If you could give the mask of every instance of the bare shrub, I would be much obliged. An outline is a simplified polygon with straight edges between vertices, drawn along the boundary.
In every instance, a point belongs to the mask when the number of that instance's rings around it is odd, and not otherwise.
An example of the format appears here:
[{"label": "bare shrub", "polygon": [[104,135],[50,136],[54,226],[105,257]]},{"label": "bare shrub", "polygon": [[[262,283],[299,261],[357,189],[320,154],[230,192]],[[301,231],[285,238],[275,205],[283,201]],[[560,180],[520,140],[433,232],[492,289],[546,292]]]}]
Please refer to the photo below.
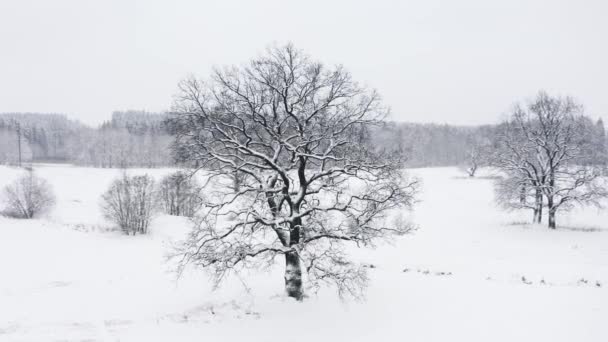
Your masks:
[{"label": "bare shrub", "polygon": [[200,207],[201,201],[198,194],[199,184],[187,173],[182,171],[178,171],[164,177],[160,182],[158,194],[159,203],[162,211],[170,215],[192,217]]},{"label": "bare shrub", "polygon": [[6,216],[20,218],[30,219],[50,209],[55,203],[55,197],[53,193],[52,188],[46,180],[37,176],[33,170],[28,170],[27,173],[5,187],[3,191],[5,206],[3,212]]},{"label": "bare shrub", "polygon": [[134,235],[138,233],[146,234],[155,208],[154,181],[149,175],[137,176],[128,176],[126,173],[119,179],[114,180],[107,191],[102,196],[102,208],[104,216],[118,225],[124,233]]}]

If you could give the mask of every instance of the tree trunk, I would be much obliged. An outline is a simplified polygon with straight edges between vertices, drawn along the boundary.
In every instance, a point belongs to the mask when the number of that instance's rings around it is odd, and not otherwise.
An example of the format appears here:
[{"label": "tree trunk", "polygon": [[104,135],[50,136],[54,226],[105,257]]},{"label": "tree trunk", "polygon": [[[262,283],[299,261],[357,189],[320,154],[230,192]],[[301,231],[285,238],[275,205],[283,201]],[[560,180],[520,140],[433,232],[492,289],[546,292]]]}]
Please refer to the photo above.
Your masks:
[{"label": "tree trunk", "polygon": [[556,221],[555,216],[557,208],[555,207],[554,198],[555,177],[555,173],[553,169],[552,168],[549,174],[549,184],[550,196],[547,196],[548,210],[549,211],[548,216],[549,214],[548,227],[551,229],[556,229]]},{"label": "tree trunk", "polygon": [[541,219],[540,217],[540,213],[538,207],[536,206],[533,211],[533,223],[539,223]]},{"label": "tree trunk", "polygon": [[556,209],[554,206],[554,202],[552,197],[548,197],[548,206],[549,214],[548,227],[551,229],[556,229],[556,218],[555,220]]},{"label": "tree trunk", "polygon": [[549,210],[549,223],[548,225],[550,229],[556,229],[556,223],[555,214],[555,210]]},{"label": "tree trunk", "polygon": [[303,300],[302,279],[302,272],[299,257],[296,251],[285,253],[286,262],[285,277],[285,285],[286,291],[288,296],[294,298],[299,301]]},{"label": "tree trunk", "polygon": [[534,223],[541,223],[542,221],[543,198],[543,195],[540,189],[536,189],[535,200],[534,219]]},{"label": "tree trunk", "polygon": [[469,177],[474,177],[476,173],[477,167],[477,166],[474,162],[473,164],[468,170]]}]

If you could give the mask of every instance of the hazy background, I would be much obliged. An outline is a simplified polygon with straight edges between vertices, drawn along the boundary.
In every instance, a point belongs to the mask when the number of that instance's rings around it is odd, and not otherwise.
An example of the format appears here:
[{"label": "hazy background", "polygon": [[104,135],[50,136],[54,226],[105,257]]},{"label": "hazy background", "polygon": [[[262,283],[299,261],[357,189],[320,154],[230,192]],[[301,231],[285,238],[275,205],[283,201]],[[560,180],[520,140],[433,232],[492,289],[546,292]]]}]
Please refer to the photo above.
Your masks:
[{"label": "hazy background", "polygon": [[357,79],[378,89],[393,110],[393,120],[466,124],[494,123],[514,101],[531,96],[541,87],[555,94],[569,94],[584,102],[590,116],[608,118],[608,4],[603,0],[571,1],[542,0],[510,1],[468,0],[462,1],[370,1],[116,1],[56,0],[52,1],[2,0],[0,4],[0,112],[60,112],[94,125],[108,118],[113,110],[136,109],[158,111],[169,108],[178,80],[190,74],[206,76],[214,65],[243,63],[270,44],[290,41],[323,62],[344,64]]}]

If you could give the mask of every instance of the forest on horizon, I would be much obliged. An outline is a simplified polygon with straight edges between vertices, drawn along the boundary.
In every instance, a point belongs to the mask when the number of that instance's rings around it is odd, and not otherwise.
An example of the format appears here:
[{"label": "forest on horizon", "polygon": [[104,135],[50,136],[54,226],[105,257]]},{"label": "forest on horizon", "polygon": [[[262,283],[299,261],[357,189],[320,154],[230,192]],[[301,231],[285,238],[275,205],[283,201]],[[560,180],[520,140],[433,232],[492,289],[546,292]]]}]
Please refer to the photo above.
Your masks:
[{"label": "forest on horizon", "polygon": [[[90,126],[77,120],[68,118],[66,114],[44,113],[0,113],[0,164],[17,165],[21,154],[21,163],[41,162],[50,163],[68,163],[83,166],[107,168],[128,168],[135,167],[152,168],[174,166],[178,164],[170,150],[173,139],[167,121],[168,114],[134,110],[113,112],[110,119],[95,127]],[[406,167],[467,166],[482,145],[491,144],[496,130],[501,123],[465,126],[446,124],[401,122],[389,121],[370,135],[370,143],[378,149],[391,151],[401,154],[406,160]],[[605,151],[607,145],[603,120],[587,118],[589,125],[594,125],[600,151]]]}]

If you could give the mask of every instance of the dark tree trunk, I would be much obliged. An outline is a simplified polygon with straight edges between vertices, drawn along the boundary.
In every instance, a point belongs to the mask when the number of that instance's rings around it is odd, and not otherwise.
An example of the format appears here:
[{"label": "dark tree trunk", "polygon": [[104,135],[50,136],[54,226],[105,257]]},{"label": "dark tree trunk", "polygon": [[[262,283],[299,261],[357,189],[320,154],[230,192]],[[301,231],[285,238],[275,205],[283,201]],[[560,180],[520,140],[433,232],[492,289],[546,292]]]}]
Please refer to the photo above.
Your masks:
[{"label": "dark tree trunk", "polygon": [[469,177],[474,177],[476,173],[477,167],[476,163],[475,165],[474,163],[468,170]]},{"label": "dark tree trunk", "polygon": [[[293,250],[285,254],[286,259],[285,280],[285,287],[288,296],[294,298],[299,301],[303,300],[302,279],[302,271],[298,253],[297,251]],[[301,218],[296,218],[290,227],[289,238],[289,246],[291,247],[297,245],[300,240],[300,234],[302,223]],[[299,211],[296,206],[293,210],[296,216]]]},{"label": "dark tree trunk", "polygon": [[538,207],[535,207],[533,211],[533,223],[539,223],[541,219],[540,220],[540,215]]},{"label": "dark tree trunk", "polygon": [[557,208],[555,207],[554,198],[555,177],[555,173],[552,168],[549,174],[549,184],[550,196],[547,196],[548,210],[549,211],[548,216],[549,214],[548,227],[551,229],[556,229],[556,220],[555,216]]},{"label": "dark tree trunk", "polygon": [[541,189],[536,189],[535,198],[534,220],[534,223],[541,223],[542,221],[543,201],[543,195]]},{"label": "dark tree trunk", "polygon": [[556,209],[554,206],[554,202],[552,197],[548,197],[548,212],[549,210],[548,216],[549,218],[548,223],[548,227],[551,229],[556,229],[556,219],[555,215],[556,213]]},{"label": "dark tree trunk", "polygon": [[548,227],[551,229],[556,229],[556,225],[555,210],[549,210],[549,220]]},{"label": "dark tree trunk", "polygon": [[292,252],[285,253],[286,264],[285,273],[285,288],[288,296],[294,298],[299,301],[303,300],[302,279],[302,272],[299,257],[296,251]]}]

